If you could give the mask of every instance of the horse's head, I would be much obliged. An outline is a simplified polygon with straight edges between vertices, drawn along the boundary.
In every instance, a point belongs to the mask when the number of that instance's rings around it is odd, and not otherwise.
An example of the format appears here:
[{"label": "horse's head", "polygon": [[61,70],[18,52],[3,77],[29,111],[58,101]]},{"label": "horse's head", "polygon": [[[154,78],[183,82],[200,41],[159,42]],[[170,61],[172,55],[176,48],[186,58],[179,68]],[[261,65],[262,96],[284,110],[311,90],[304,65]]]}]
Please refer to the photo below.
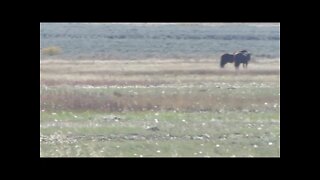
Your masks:
[{"label": "horse's head", "polygon": [[220,59],[220,66],[222,69],[225,65],[225,64],[229,63],[233,63],[234,61],[234,55],[232,54],[225,53],[227,54],[223,54]]},{"label": "horse's head", "polygon": [[248,62],[251,58],[251,53],[248,53],[247,56],[247,57]]},{"label": "horse's head", "polygon": [[223,68],[224,68],[224,67],[226,63],[226,61],[225,63],[222,59],[220,62],[220,67]]}]

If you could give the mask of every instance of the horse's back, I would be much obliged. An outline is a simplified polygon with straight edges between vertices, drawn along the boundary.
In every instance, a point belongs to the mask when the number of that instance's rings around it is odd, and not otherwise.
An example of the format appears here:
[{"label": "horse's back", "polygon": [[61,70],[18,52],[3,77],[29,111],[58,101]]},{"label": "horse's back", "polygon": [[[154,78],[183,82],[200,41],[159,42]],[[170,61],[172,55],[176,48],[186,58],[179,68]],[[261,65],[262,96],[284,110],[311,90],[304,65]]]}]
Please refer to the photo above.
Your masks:
[{"label": "horse's back", "polygon": [[233,60],[233,54],[226,53],[221,56],[221,60]]}]

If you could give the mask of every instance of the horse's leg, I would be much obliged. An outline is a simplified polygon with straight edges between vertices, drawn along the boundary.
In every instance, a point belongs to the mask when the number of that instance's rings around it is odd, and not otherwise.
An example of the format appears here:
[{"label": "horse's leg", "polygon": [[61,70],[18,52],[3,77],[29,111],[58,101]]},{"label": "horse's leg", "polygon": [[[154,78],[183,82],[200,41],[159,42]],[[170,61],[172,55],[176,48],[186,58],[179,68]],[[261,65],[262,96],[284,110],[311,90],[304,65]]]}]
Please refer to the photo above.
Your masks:
[{"label": "horse's leg", "polygon": [[235,63],[235,69],[238,70],[240,65],[240,64]]}]

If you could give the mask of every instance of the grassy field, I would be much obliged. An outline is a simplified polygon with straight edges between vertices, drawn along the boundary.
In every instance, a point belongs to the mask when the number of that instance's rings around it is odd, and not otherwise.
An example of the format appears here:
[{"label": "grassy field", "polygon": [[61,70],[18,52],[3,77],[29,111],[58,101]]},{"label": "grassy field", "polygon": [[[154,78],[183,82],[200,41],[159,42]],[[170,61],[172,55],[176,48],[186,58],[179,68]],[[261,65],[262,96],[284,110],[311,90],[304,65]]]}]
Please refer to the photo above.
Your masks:
[{"label": "grassy field", "polygon": [[40,157],[47,157],[214,157],[280,157],[280,84],[280,68],[279,61],[260,61],[249,64],[248,69],[241,69],[237,72],[232,65],[228,64],[225,69],[220,69],[217,62],[211,60],[183,61],[171,60],[118,61],[63,61],[53,60],[41,61],[40,68]]}]

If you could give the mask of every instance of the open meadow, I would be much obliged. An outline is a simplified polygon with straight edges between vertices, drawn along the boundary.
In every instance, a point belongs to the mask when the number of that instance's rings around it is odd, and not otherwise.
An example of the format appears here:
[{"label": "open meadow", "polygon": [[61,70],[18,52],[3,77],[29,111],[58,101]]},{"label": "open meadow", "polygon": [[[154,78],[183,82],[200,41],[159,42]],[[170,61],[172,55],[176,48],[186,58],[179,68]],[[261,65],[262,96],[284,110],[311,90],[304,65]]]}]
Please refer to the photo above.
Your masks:
[{"label": "open meadow", "polygon": [[218,60],[203,59],[199,60],[155,59],[147,60],[109,60],[105,61],[93,60],[44,60],[40,62],[40,157],[47,157],[280,157],[280,59],[250,62],[247,69],[240,68],[237,72],[232,64],[227,64],[225,68],[220,69]]}]

